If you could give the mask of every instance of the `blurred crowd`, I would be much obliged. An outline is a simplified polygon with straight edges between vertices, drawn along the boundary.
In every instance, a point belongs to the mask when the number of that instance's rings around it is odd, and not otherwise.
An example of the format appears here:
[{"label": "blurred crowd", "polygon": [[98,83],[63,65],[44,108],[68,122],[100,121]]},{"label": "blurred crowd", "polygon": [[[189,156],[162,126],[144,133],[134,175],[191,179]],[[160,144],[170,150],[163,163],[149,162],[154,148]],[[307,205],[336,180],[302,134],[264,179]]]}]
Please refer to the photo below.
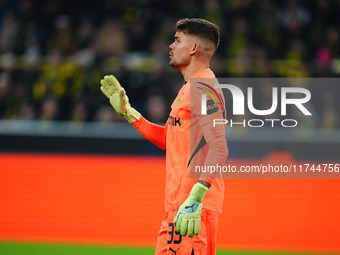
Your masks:
[{"label": "blurred crowd", "polygon": [[[100,80],[104,75],[114,74],[123,85],[134,107],[152,121],[161,123],[166,121],[170,105],[183,83],[180,73],[168,67],[169,46],[172,42],[175,31],[175,24],[178,19],[186,17],[198,17],[207,19],[218,24],[221,29],[221,43],[210,66],[219,77],[340,77],[340,0],[192,0],[183,1],[149,0],[124,1],[110,0],[83,1],[51,0],[0,0],[0,119],[77,121],[81,122],[96,121],[106,122],[123,121],[112,109],[107,100],[100,91]],[[319,90],[318,95],[321,99],[313,107],[318,109],[318,120],[311,125],[331,128],[340,127],[340,106],[336,96],[340,94],[340,86],[329,90]]]}]

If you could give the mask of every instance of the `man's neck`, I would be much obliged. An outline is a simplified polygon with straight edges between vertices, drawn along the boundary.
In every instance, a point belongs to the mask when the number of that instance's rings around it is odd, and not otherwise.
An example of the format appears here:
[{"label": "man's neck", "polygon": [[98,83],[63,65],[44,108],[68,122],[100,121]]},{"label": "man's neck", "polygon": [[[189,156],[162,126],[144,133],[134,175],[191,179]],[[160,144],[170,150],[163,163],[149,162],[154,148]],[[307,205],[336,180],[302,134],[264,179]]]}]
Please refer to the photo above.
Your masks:
[{"label": "man's neck", "polygon": [[183,76],[185,81],[187,81],[191,78],[195,77],[198,74],[204,71],[209,69],[209,65],[207,64],[203,64],[201,65],[191,65],[187,66],[181,70],[180,70]]}]

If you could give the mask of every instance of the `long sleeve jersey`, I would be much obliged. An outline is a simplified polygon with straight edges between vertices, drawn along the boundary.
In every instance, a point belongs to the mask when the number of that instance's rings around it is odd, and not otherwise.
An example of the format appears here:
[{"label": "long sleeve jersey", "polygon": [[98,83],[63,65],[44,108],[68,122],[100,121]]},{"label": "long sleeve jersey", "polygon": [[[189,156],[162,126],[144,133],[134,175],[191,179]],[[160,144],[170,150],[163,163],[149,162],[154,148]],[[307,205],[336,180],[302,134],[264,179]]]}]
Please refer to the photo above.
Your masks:
[{"label": "long sleeve jersey", "polygon": [[[221,213],[224,197],[224,184],[222,178],[213,178],[207,174],[204,175],[196,171],[197,167],[210,166],[223,166],[228,154],[227,144],[225,136],[225,126],[213,126],[213,120],[225,118],[224,99],[221,89],[215,89],[211,81],[217,81],[213,72],[209,68],[192,78],[209,78],[209,82],[193,82],[191,85],[191,79],[183,85],[171,106],[171,111],[168,119],[164,127],[159,125],[153,124],[142,117],[132,124],[144,137],[152,142],[162,149],[166,149],[166,176],[165,199],[165,211],[177,210],[180,205],[186,200],[194,184],[200,179],[211,184],[210,188],[203,200],[203,208]],[[201,114],[201,98],[204,93],[206,96],[206,114]]]}]

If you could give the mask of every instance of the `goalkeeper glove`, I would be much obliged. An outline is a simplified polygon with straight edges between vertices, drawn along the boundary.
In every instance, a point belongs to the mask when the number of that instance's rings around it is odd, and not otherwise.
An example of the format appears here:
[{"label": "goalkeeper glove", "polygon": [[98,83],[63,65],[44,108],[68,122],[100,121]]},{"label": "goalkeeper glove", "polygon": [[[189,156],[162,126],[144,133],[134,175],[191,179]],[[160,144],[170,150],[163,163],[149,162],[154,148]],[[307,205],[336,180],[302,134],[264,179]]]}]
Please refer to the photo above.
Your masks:
[{"label": "goalkeeper glove", "polygon": [[101,84],[102,86],[100,88],[103,93],[109,98],[110,102],[110,103],[117,113],[126,118],[129,123],[132,123],[139,119],[141,115],[140,113],[130,106],[129,100],[126,94],[124,89],[120,84],[118,80],[112,75],[108,75],[110,76],[106,76],[101,80]]},{"label": "goalkeeper glove", "polygon": [[180,207],[174,220],[176,227],[176,232],[184,236],[188,233],[188,237],[193,237],[194,234],[198,236],[200,229],[201,218],[202,206],[202,201],[209,188],[201,183],[196,183],[193,187],[188,198],[186,200]]}]

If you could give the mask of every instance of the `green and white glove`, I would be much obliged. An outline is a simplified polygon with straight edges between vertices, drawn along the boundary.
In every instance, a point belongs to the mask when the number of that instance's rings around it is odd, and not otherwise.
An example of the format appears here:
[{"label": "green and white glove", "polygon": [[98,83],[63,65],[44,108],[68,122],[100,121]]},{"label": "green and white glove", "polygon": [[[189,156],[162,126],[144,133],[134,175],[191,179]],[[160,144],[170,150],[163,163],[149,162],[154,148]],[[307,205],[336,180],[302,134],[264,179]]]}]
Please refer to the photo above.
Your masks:
[{"label": "green and white glove", "polygon": [[105,96],[109,98],[110,102],[110,103],[118,114],[125,117],[129,123],[133,123],[134,122],[140,118],[141,114],[133,108],[131,106],[128,98],[123,87],[120,84],[116,77],[112,75],[107,75],[100,82],[102,86],[100,87],[101,91],[105,94]]},{"label": "green and white glove", "polygon": [[186,200],[180,207],[174,220],[176,227],[176,232],[183,236],[187,235],[188,233],[188,237],[193,237],[194,234],[198,236],[200,229],[201,218],[202,206],[202,201],[209,188],[201,183],[196,183],[193,187],[188,198]]}]

